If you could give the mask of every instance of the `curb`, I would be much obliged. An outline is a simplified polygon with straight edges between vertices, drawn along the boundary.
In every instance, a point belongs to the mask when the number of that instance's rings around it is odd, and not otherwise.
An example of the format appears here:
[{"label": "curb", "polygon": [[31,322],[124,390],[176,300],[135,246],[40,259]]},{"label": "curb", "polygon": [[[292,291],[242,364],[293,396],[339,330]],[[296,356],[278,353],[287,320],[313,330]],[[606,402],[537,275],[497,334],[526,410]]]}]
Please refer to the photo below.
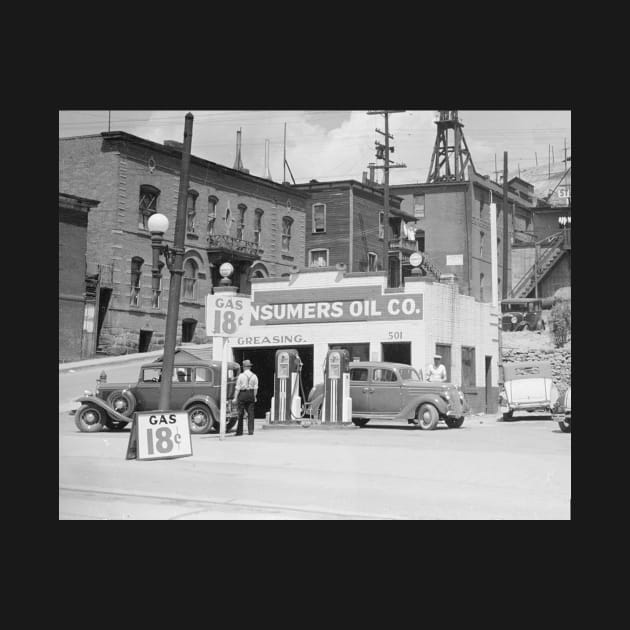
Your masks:
[{"label": "curb", "polygon": [[340,424],[336,423],[332,424],[308,423],[303,424],[301,423],[266,423],[262,425],[262,429],[272,429],[276,430],[281,429],[298,429],[303,428],[303,429],[326,430],[338,430],[357,429],[361,428],[352,423]]}]

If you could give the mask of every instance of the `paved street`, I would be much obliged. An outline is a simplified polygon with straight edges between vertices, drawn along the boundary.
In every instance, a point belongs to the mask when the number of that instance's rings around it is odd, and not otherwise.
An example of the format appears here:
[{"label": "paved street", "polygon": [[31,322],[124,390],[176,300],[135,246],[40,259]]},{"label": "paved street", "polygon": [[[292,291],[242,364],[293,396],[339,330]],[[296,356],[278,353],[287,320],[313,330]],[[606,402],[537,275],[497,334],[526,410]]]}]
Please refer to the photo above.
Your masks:
[{"label": "paved street", "polygon": [[546,416],[517,415],[512,422],[497,421],[497,416],[471,416],[458,431],[441,426],[432,433],[402,426],[369,425],[361,429],[263,429],[259,419],[255,435],[239,437],[228,434],[222,442],[216,434],[193,436],[193,456],[181,459],[149,461],[125,460],[129,432],[80,433],[67,413],[59,413],[59,519],[569,519],[571,436],[563,433]]}]

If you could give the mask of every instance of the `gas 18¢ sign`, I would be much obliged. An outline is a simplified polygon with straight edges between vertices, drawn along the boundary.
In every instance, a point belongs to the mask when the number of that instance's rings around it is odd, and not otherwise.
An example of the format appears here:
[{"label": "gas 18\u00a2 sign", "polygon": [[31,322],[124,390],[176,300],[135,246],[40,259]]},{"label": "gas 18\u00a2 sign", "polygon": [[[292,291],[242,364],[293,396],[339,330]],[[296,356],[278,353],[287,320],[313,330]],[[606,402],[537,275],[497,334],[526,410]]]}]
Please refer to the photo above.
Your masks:
[{"label": "gas 18\u00a2 sign", "polygon": [[137,413],[134,430],[137,430],[137,459],[142,460],[183,457],[192,455],[192,448],[188,416],[186,412],[181,413],[167,412],[163,413],[156,412],[152,413]]},{"label": "gas 18\u00a2 sign", "polygon": [[251,313],[251,298],[243,297],[236,295],[223,295],[219,294],[207,295],[206,302],[206,330],[211,332],[207,334],[226,336],[232,336],[238,333],[239,329],[249,326]]}]

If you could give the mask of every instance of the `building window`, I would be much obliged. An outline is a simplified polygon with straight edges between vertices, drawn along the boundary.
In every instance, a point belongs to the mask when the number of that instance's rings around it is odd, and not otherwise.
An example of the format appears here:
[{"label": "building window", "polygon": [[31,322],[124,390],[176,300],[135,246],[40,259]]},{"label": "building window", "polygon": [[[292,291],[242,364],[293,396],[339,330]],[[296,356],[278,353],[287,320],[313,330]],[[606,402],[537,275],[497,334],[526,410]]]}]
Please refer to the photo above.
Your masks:
[{"label": "building window", "polygon": [[239,216],[237,228],[236,233],[236,238],[242,241],[244,232],[245,220],[245,215],[247,208],[243,203],[238,205],[239,212]]},{"label": "building window", "polygon": [[144,261],[141,257],[133,257],[131,263],[130,302],[130,306],[140,307],[141,272],[141,268]]},{"label": "building window", "polygon": [[160,271],[160,276],[158,282],[158,291],[152,291],[151,307],[155,309],[161,309],[161,301],[162,281],[163,279],[161,274],[164,266],[164,262],[160,261],[158,264]]},{"label": "building window", "polygon": [[195,234],[196,201],[199,193],[194,190],[189,190],[187,198],[187,220],[186,224],[187,228],[187,233]]},{"label": "building window", "polygon": [[309,252],[309,267],[324,267],[328,266],[328,249],[316,249]]},{"label": "building window", "polygon": [[483,218],[484,206],[484,201],[482,200],[480,200],[479,211],[479,217],[480,219]]},{"label": "building window", "polygon": [[208,235],[214,235],[215,231],[216,210],[216,206],[218,202],[217,198],[213,196],[208,196],[208,216],[207,231]]},{"label": "building window", "polygon": [[312,225],[313,223],[312,232],[315,233],[322,233],[326,232],[326,204],[314,204],[312,207]]},{"label": "building window", "polygon": [[502,255],[501,250],[501,238],[499,237],[497,237],[497,252],[499,259]]},{"label": "building window", "polygon": [[377,271],[377,254],[372,252],[368,252],[368,271]]},{"label": "building window", "polygon": [[414,198],[414,214],[417,219],[425,217],[425,194],[421,194],[417,195],[414,195],[413,200]]},{"label": "building window", "polygon": [[228,204],[225,214],[224,219],[226,226],[226,233],[229,233],[233,220],[230,208]]},{"label": "building window", "polygon": [[476,387],[475,366],[475,348],[462,346],[461,351],[462,379],[462,387]]},{"label": "building window", "polygon": [[484,245],[485,233],[482,231],[480,231],[480,257],[483,258],[483,251]]},{"label": "building window", "polygon": [[292,217],[283,217],[282,222],[282,251],[288,252],[290,247],[291,232],[291,228],[293,221]]},{"label": "building window", "polygon": [[255,210],[254,231],[254,241],[256,245],[260,245],[261,241],[262,221],[262,217],[264,213],[263,209],[258,208]]},{"label": "building window", "polygon": [[140,185],[139,208],[139,228],[146,230],[148,229],[147,222],[149,217],[157,211],[157,201],[160,193],[159,189],[149,185]]},{"label": "building window", "polygon": [[480,301],[484,301],[484,274],[482,273],[480,273]]},{"label": "building window", "polygon": [[197,284],[198,264],[192,259],[190,258],[186,260],[184,265],[183,286],[183,300],[195,301],[197,296]]},{"label": "building window", "polygon": [[379,214],[379,239],[384,239],[384,213],[382,210]]}]

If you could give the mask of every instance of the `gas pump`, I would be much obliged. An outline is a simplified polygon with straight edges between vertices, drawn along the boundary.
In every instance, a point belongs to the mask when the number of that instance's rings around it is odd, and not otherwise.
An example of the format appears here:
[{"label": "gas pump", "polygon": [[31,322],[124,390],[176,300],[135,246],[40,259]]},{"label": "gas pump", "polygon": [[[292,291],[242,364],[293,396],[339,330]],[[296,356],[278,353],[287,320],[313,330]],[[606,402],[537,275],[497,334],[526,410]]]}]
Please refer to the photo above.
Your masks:
[{"label": "gas pump", "polygon": [[301,411],[302,405],[299,388],[300,388],[302,363],[297,350],[293,349],[277,350],[275,358],[274,391],[274,395],[271,400],[270,423],[279,422],[287,422],[300,419],[302,415]]},{"label": "gas pump", "polygon": [[341,423],[352,422],[352,401],[350,395],[349,352],[345,350],[329,350],[326,357],[324,368],[324,398],[322,404],[322,413],[321,418],[323,423]]}]

